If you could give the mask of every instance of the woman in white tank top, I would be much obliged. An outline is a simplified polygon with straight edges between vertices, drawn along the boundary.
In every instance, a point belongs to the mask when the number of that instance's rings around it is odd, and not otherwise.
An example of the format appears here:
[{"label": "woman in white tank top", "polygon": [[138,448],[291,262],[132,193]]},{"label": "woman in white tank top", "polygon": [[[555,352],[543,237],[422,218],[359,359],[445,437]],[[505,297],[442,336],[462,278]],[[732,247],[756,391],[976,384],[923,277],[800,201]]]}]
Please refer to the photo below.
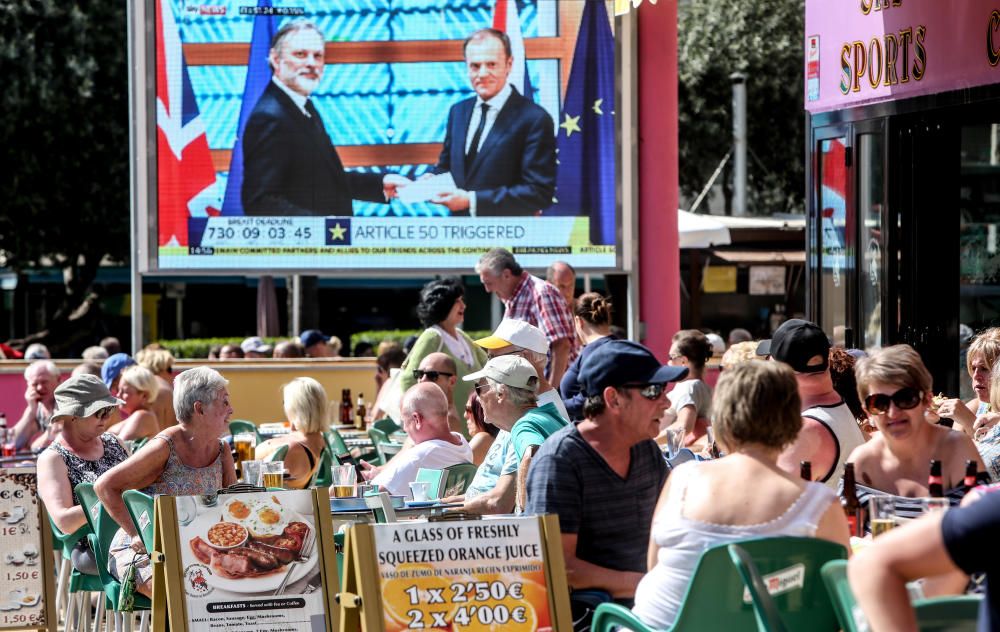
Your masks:
[{"label": "woman in white tank top", "polygon": [[715,390],[713,429],[727,456],[716,461],[687,463],[673,472],[663,490],[653,519],[649,556],[649,573],[641,580],[636,591],[634,612],[649,626],[662,629],[672,626],[700,555],[710,546],[746,538],[776,536],[817,536],[848,546],[849,538],[846,520],[835,493],[822,484],[804,481],[781,470],[776,463],[782,449],[795,440],[801,426],[800,403],[794,374],[785,364],[773,362],[749,362],[724,372]]}]

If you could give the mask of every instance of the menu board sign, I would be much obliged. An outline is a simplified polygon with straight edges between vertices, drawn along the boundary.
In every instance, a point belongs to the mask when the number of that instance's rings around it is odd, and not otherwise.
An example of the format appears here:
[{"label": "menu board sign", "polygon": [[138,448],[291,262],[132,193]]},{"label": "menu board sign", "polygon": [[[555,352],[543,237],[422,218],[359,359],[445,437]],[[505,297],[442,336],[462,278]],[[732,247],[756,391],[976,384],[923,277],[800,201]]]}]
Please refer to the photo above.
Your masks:
[{"label": "menu board sign", "polygon": [[41,505],[37,495],[37,476],[34,468],[0,468],[0,537],[3,541],[0,570],[0,629],[46,628],[50,624],[45,601],[46,579],[49,569],[46,541],[51,542],[49,531],[42,522]]},{"label": "menu board sign", "polygon": [[188,630],[211,629],[272,630],[309,632],[326,629],[325,600],[321,575],[322,568],[312,490],[259,492],[203,496],[180,497],[174,498],[178,528],[178,541]]},{"label": "menu board sign", "polygon": [[500,629],[510,632],[551,630],[553,625],[546,580],[544,555],[545,544],[537,517],[456,522],[408,522],[373,526],[376,561],[381,593],[384,631],[389,632],[418,629],[484,630]]}]

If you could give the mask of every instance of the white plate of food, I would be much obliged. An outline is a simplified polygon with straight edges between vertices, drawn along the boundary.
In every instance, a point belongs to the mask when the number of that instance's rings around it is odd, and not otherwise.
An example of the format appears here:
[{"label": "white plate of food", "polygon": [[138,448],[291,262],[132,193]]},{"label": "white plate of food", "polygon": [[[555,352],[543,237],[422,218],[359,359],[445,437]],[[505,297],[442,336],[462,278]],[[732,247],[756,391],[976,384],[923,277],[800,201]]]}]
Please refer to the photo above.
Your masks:
[{"label": "white plate of food", "polygon": [[276,590],[285,578],[290,563],[298,558],[303,548],[312,548],[306,560],[294,565],[287,583],[291,584],[312,572],[318,561],[317,547],[308,545],[316,540],[312,525],[306,522],[302,515],[279,502],[277,496],[250,498],[242,494],[218,503],[222,511],[215,509],[204,511],[183,530],[187,545],[194,558],[211,569],[211,574],[206,577],[208,584],[220,589],[243,594],[264,593]]}]

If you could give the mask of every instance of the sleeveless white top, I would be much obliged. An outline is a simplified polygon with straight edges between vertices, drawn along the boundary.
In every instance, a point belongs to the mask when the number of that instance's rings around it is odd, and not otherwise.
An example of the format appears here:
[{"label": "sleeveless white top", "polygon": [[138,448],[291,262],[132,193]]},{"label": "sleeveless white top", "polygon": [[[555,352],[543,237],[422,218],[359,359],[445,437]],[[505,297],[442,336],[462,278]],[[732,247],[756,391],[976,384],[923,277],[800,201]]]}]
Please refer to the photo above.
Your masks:
[{"label": "sleeveless white top", "polygon": [[813,482],[807,483],[804,492],[778,517],[768,522],[749,525],[724,525],[689,519],[683,516],[684,500],[689,481],[696,475],[700,462],[688,462],[675,469],[670,476],[671,488],[664,506],[654,518],[651,536],[659,548],[657,565],[640,582],[636,590],[634,612],[648,626],[658,629],[666,629],[672,626],[684,597],[695,567],[702,553],[711,546],[753,537],[791,536],[810,537],[815,535],[820,519],[837,497],[835,493],[822,484]]},{"label": "sleeveless white top", "polygon": [[844,470],[844,464],[855,448],[865,443],[865,438],[848,406],[843,401],[833,406],[821,405],[813,406],[803,411],[801,416],[816,420],[829,429],[834,436],[838,451],[833,469],[826,474],[819,480],[832,490],[836,491]]}]

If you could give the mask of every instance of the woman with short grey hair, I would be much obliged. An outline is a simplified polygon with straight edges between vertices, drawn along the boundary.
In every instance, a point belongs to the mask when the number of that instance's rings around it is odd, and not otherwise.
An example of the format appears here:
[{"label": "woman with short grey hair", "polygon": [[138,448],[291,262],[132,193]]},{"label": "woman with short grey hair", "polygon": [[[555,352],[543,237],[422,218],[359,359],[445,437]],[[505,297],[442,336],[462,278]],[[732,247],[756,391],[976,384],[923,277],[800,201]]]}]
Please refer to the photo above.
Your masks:
[{"label": "woman with short grey hair", "polygon": [[[184,371],[176,379],[174,385],[174,407],[179,423],[159,433],[135,454],[100,477],[95,485],[95,490],[108,512],[121,528],[111,544],[109,569],[119,579],[138,553],[146,553],[121,497],[126,489],[139,489],[150,495],[190,496],[211,494],[236,482],[235,468],[230,450],[221,437],[228,432],[228,421],[233,411],[227,389],[228,381],[212,368],[201,366]],[[151,568],[145,555],[136,562],[136,586],[140,593],[151,596]]]}]

